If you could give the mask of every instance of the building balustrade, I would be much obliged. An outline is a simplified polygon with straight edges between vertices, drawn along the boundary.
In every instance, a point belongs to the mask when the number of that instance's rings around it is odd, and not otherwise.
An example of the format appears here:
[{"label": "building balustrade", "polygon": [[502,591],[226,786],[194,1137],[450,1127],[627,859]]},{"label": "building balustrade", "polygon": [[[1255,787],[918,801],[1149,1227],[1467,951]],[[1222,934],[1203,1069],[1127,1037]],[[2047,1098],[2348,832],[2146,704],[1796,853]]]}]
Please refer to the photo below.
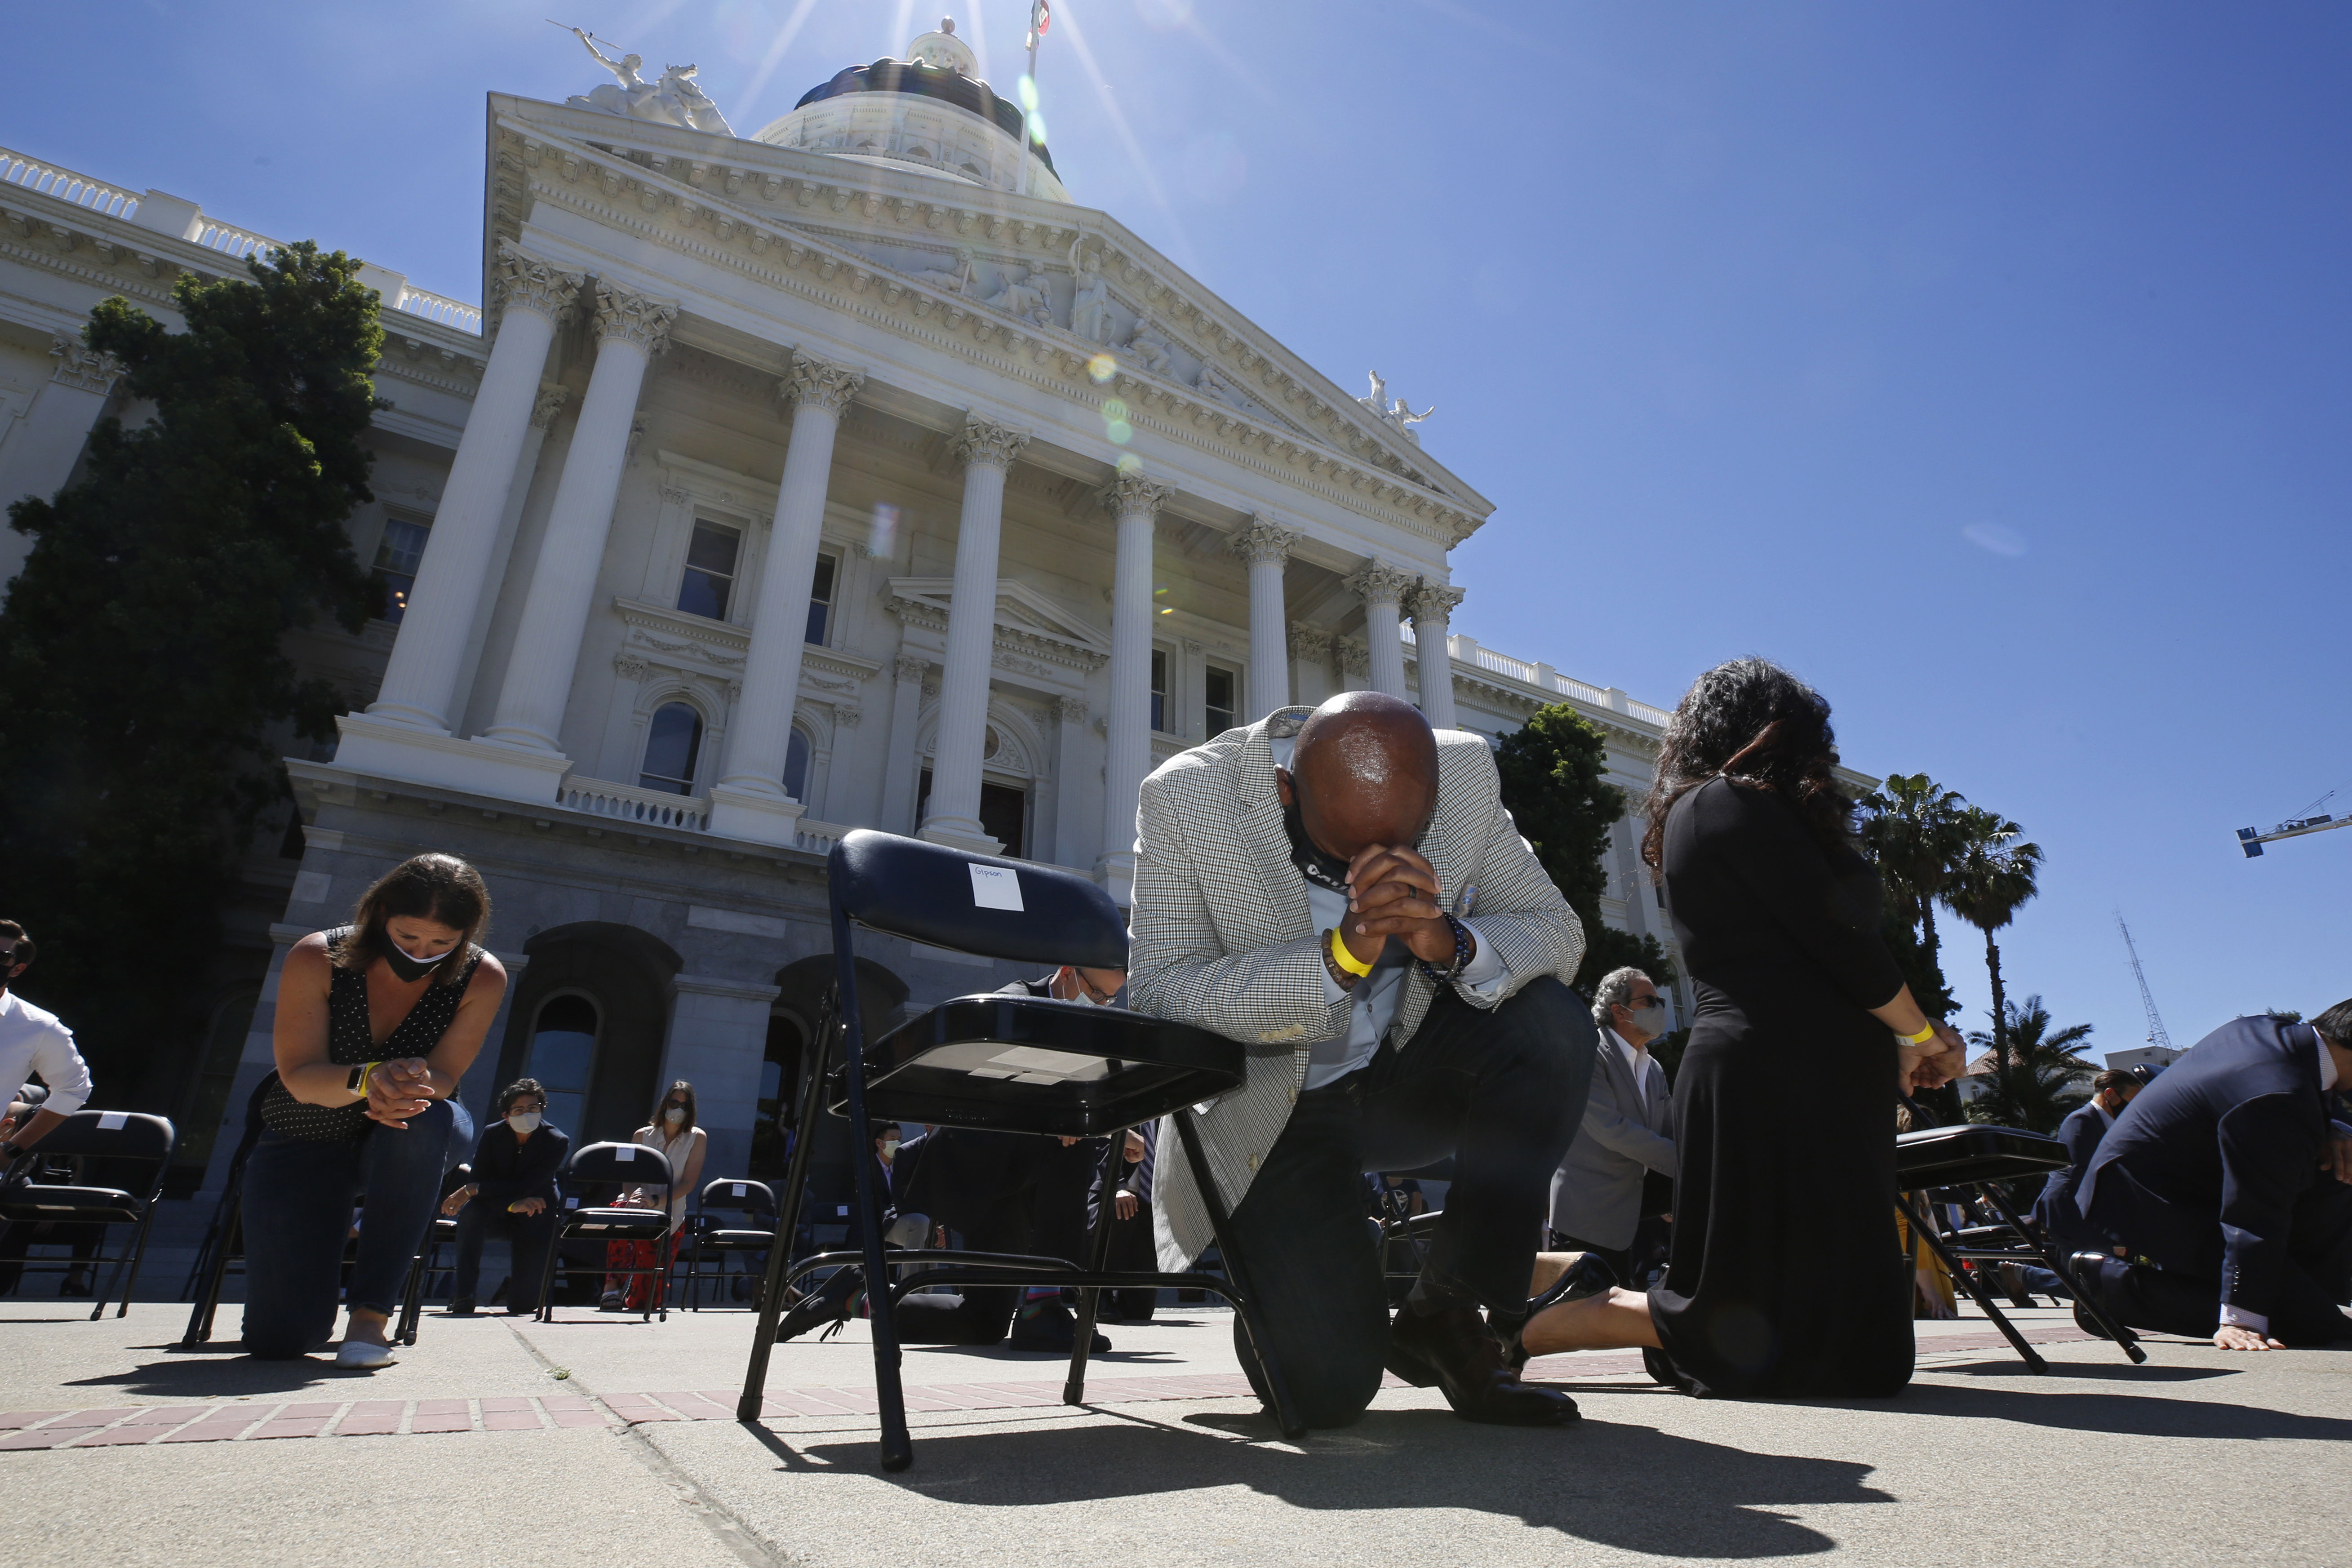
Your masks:
[{"label": "building balustrade", "polygon": [[558,803],[565,809],[632,823],[697,832],[709,830],[709,804],[706,798],[575,776],[567,779],[559,792]]}]

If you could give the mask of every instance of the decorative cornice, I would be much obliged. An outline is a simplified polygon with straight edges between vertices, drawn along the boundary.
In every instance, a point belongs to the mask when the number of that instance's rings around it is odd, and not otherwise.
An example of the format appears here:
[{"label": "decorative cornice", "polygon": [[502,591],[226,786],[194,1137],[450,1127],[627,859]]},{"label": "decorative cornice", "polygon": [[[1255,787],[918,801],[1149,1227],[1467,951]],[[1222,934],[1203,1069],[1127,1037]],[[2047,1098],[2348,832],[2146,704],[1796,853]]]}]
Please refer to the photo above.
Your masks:
[{"label": "decorative cornice", "polygon": [[635,345],[649,358],[659,355],[667,346],[669,330],[678,313],[678,305],[646,294],[625,289],[600,279],[597,289],[596,327],[600,342],[624,342]]},{"label": "decorative cornice", "polygon": [[1062,696],[1054,699],[1050,705],[1058,723],[1084,726],[1088,721],[1090,714],[1088,703],[1083,698]]},{"label": "decorative cornice", "polygon": [[1333,638],[1333,647],[1339,666],[1343,672],[1369,673],[1369,650],[1367,642],[1361,637],[1343,637]]},{"label": "decorative cornice", "polygon": [[1284,563],[1304,536],[1297,531],[1280,527],[1260,514],[1254,514],[1248,525],[1231,536],[1231,549],[1253,564],[1264,562]]},{"label": "decorative cornice", "polygon": [[54,334],[50,354],[58,361],[52,373],[52,383],[103,396],[110,393],[123,368],[112,355],[88,347],[78,338],[61,332]]},{"label": "decorative cornice", "polygon": [[895,660],[895,672],[897,680],[919,683],[926,678],[931,667],[931,660],[919,655],[900,653]]},{"label": "decorative cornice", "polygon": [[1414,575],[1389,563],[1375,559],[1345,579],[1344,584],[1368,605],[1378,604],[1402,605],[1404,596],[1419,581]]},{"label": "decorative cornice", "polygon": [[1407,607],[1414,621],[1449,621],[1453,612],[1463,601],[1466,591],[1462,588],[1433,583],[1423,577],[1412,591]]},{"label": "decorative cornice", "polygon": [[1031,439],[1030,435],[974,414],[967,414],[963,429],[954,443],[953,451],[966,465],[983,464],[1006,468]]},{"label": "decorative cornice", "polygon": [[570,319],[587,279],[583,274],[562,271],[548,263],[525,254],[511,240],[502,239],[498,242],[496,258],[489,270],[489,289],[494,306],[500,313],[514,307],[536,311],[560,326]]},{"label": "decorative cornice", "polygon": [[811,406],[838,417],[865,383],[865,371],[829,363],[795,350],[793,355],[793,372],[780,384],[780,395],[785,402],[794,406]]},{"label": "decorative cornice", "polygon": [[1103,491],[1103,502],[1115,517],[1139,515],[1154,518],[1174,493],[1173,486],[1150,479],[1139,472],[1119,474]]},{"label": "decorative cornice", "polygon": [[562,384],[541,382],[530,421],[532,427],[546,430],[569,399],[570,389]]},{"label": "decorative cornice", "polygon": [[1333,657],[1334,636],[1328,630],[1302,622],[1291,622],[1288,628],[1287,642],[1289,654],[1295,659],[1313,658],[1329,665]]}]

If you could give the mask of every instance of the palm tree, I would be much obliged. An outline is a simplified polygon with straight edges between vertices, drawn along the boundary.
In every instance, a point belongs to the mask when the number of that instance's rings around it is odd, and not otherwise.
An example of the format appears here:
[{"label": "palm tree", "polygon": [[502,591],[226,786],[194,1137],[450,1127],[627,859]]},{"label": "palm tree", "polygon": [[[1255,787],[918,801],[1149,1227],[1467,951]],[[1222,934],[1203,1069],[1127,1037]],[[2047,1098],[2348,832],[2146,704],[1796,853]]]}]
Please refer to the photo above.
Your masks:
[{"label": "palm tree", "polygon": [[2034,896],[2042,853],[2037,845],[2022,840],[2021,826],[1979,807],[1967,806],[1958,815],[1962,847],[1942,900],[1958,916],[1984,933],[1991,994],[1993,1030],[1990,1039],[1998,1069],[2007,1067],[2007,1011],[1995,932],[2011,922],[2019,909]]},{"label": "palm tree", "polygon": [[1939,945],[1932,908],[1948,887],[1965,842],[1959,827],[1966,801],[1958,794],[1934,783],[1925,774],[1891,776],[1860,803],[1865,814],[1860,828],[1861,840],[1888,883],[1890,895],[1906,907],[1908,922],[1918,931],[1928,967],[1939,970]]},{"label": "palm tree", "polygon": [[[2088,1099],[2076,1076],[2096,1070],[2077,1053],[2093,1031],[2091,1024],[2075,1025],[2052,1034],[2051,1019],[2040,995],[2034,994],[2020,1004],[2011,1003],[1994,1020],[2007,1042],[2007,1060],[1994,1066],[1985,1090],[1968,1105],[1970,1119],[2047,1132],[2054,1131],[2066,1114]],[[1994,1037],[1979,1030],[1968,1036],[1972,1046],[1993,1047]]]}]

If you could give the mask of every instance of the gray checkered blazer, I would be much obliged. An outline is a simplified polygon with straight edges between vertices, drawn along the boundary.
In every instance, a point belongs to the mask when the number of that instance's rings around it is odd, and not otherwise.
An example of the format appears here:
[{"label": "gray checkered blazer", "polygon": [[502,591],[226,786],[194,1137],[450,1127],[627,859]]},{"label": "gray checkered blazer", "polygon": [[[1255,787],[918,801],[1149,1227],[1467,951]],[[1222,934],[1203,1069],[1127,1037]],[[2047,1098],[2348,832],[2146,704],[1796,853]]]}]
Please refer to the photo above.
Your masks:
[{"label": "gray checkered blazer", "polygon": [[[1169,760],[1143,784],[1139,801],[1129,1005],[1143,1013],[1217,1031],[1248,1047],[1244,1085],[1217,1100],[1198,1123],[1205,1154],[1229,1211],[1240,1203],[1287,1121],[1306,1075],[1312,1046],[1347,1031],[1354,997],[1327,1004],[1319,938],[1284,826],[1268,738],[1295,735],[1312,709],[1290,706]],[[1471,1005],[1491,1008],[1534,976],[1573,973],[1583,954],[1582,928],[1502,806],[1493,754],[1477,735],[1440,730],[1438,805],[1421,848],[1437,874],[1447,908],[1459,911],[1464,890],[1475,887],[1475,928],[1508,972],[1506,984],[1490,997],[1460,993]],[[1154,1199],[1155,1232],[1162,1268],[1185,1268],[1213,1239],[1187,1161],[1163,1157]],[[1409,971],[1388,1039],[1400,1046],[1416,1031],[1433,999],[1433,985],[1417,967]],[[1179,1148],[1172,1128],[1161,1128],[1159,1148]]]}]

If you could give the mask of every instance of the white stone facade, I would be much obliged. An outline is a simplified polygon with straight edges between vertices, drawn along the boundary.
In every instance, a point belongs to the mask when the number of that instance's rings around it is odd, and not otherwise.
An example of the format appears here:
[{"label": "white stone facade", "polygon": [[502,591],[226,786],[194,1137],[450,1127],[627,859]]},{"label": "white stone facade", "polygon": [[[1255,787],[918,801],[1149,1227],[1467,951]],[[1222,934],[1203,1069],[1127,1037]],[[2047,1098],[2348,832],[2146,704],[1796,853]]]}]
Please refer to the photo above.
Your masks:
[{"label": "white stone facade", "polygon": [[[1074,204],[1033,153],[1011,143],[976,176],[908,153],[835,144],[835,123],[997,134],[981,117],[874,92],[824,100],[745,141],[505,95],[491,97],[484,313],[370,269],[388,308],[374,503],[352,518],[352,545],[406,589],[404,619],[298,638],[304,665],[336,679],[353,705],[332,756],[289,758],[307,826],[279,859],[261,846],[247,872],[278,916],[239,931],[201,1089],[184,1089],[181,1115],[234,1121],[268,1061],[269,989],[289,942],[340,918],[372,877],[426,847],[474,859],[499,901],[492,943],[516,971],[509,1005],[464,1089],[470,1103],[583,1033],[585,1134],[625,1135],[673,1076],[695,1080],[718,1173],[773,1149],[754,1123],[812,1029],[829,973],[823,857],[854,826],[911,833],[1081,869],[1126,895],[1136,786],[1158,761],[1275,706],[1368,687],[1418,700],[1436,722],[1499,735],[1544,702],[1568,701],[1606,732],[1612,783],[1645,792],[1663,711],[1485,648],[1460,633],[1447,557],[1491,508],[1391,417],[1306,364],[1106,213]],[[166,320],[175,271],[223,272],[260,241],[159,192],[138,196],[0,152],[0,486],[10,497],[65,483],[90,425],[120,400],[74,337],[92,303],[119,292]],[[882,1012],[1003,983],[999,966],[877,940],[869,1008]],[[1605,918],[1672,942],[1626,822],[1614,829]]]}]

